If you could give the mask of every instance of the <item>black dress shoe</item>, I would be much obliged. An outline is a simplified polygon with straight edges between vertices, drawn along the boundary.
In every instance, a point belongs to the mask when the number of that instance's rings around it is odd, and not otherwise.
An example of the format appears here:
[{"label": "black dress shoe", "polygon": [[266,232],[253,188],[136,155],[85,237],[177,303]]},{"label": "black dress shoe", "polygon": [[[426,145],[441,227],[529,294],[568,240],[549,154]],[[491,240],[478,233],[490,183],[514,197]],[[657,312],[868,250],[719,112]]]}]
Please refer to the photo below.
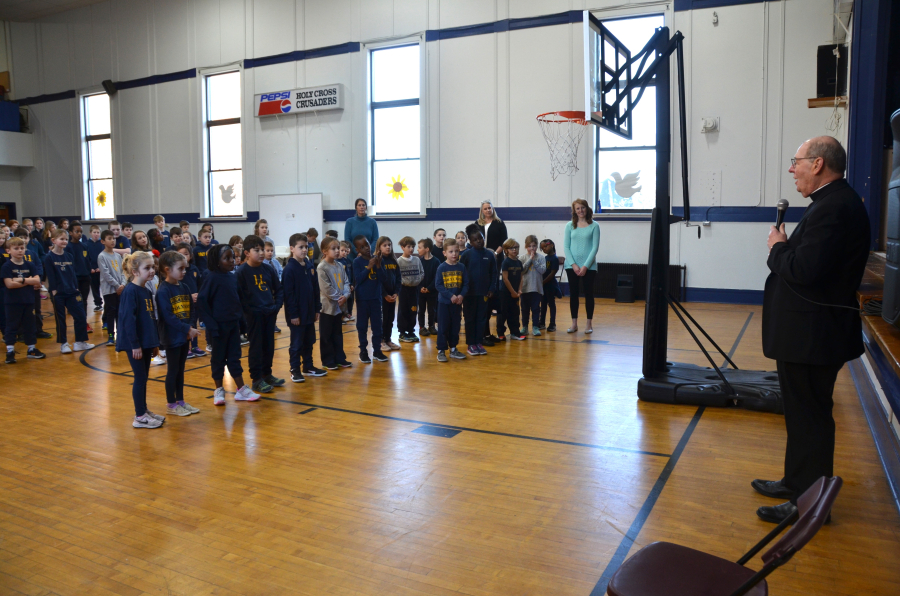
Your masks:
[{"label": "black dress shoe", "polygon": [[775,498],[784,498],[791,499],[794,495],[794,491],[784,486],[781,480],[775,481],[769,481],[756,479],[751,482],[752,488],[761,494],[768,497]]},{"label": "black dress shoe", "polygon": [[779,524],[792,515],[797,511],[797,506],[789,502],[787,502],[774,506],[763,506],[758,508],[756,512],[759,518],[767,522]]}]

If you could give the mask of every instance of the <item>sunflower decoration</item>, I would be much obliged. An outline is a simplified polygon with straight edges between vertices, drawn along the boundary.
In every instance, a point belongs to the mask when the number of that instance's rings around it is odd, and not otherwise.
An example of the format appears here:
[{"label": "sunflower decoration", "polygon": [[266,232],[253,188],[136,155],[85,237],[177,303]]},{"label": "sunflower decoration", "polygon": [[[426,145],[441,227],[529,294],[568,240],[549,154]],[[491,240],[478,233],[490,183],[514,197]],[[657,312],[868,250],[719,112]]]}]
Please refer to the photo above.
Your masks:
[{"label": "sunflower decoration", "polygon": [[405,184],[403,179],[398,175],[396,178],[392,177],[392,183],[386,184],[390,189],[388,194],[391,194],[393,199],[398,200],[404,197],[403,191],[408,191],[409,189]]},{"label": "sunflower decoration", "polygon": [[96,203],[101,207],[105,207],[107,200],[107,196],[105,192],[106,191],[101,190],[96,197]]}]

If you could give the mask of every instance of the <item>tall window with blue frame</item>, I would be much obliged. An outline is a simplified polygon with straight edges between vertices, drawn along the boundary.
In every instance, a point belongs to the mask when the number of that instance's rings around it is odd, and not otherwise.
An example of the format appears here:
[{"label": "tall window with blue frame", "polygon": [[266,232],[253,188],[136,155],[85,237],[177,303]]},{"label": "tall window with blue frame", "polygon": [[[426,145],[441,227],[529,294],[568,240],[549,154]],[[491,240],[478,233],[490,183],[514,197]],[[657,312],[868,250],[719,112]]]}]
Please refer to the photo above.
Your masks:
[{"label": "tall window with blue frame", "polygon": [[206,174],[207,204],[206,215],[210,217],[239,217],[244,215],[242,163],[241,108],[241,75],[239,71],[230,71],[205,76],[204,86],[205,152],[204,158]]},{"label": "tall window with blue frame", "polygon": [[93,220],[115,219],[115,200],[113,184],[112,142],[111,133],[110,100],[106,92],[82,96],[83,138],[82,144],[85,198],[85,218]]},{"label": "tall window with blue frame", "polygon": [[[633,111],[633,132],[631,141],[596,127],[596,192],[597,202],[603,211],[650,211],[655,206],[656,168],[656,94],[655,83],[651,82]],[[657,28],[664,25],[664,17],[661,13],[616,19],[602,20],[603,24],[629,49],[632,55],[638,53],[646,44]],[[632,78],[638,74],[639,64],[632,67]],[[633,99],[637,98],[638,90],[633,92]]]},{"label": "tall window with blue frame", "polygon": [[397,213],[420,213],[422,197],[420,95],[420,44],[415,43],[405,45],[373,49],[369,53],[370,111],[370,156],[371,200],[376,214]]}]

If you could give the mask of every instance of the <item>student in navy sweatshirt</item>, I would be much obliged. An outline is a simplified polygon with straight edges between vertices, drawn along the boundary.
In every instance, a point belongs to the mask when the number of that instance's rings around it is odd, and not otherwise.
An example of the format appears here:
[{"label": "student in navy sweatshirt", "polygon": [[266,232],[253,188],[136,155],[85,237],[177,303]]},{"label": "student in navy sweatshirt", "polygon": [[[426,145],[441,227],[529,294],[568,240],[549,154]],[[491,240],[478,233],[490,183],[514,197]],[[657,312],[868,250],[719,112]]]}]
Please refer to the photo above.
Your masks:
[{"label": "student in navy sweatshirt", "polygon": [[445,351],[449,348],[451,358],[458,359],[466,359],[465,355],[458,351],[459,333],[461,324],[462,308],[469,284],[467,271],[466,267],[458,262],[459,256],[459,248],[455,239],[446,239],[443,244],[446,260],[438,266],[434,283],[438,298],[438,362],[448,362]]},{"label": "student in navy sweatshirt", "polygon": [[[561,294],[556,276],[560,268],[559,259],[556,253],[555,244],[551,239],[543,239],[540,244],[541,250],[545,255],[546,268],[543,279],[543,293],[541,301],[540,329],[545,329],[549,332],[557,331],[555,322],[556,316],[556,299],[562,296]],[[547,316],[548,308],[550,313],[550,322],[547,326]]]},{"label": "student in navy sweatshirt", "polygon": [[184,373],[187,356],[191,349],[190,340],[199,336],[199,331],[191,325],[195,308],[189,289],[182,281],[186,273],[187,259],[181,253],[174,251],[165,251],[159,258],[159,275],[163,278],[158,287],[156,295],[156,302],[159,312],[160,345],[166,351],[167,369],[165,384],[167,404],[167,413],[178,416],[186,416],[198,413],[198,409],[185,402],[184,397]]},{"label": "student in navy sweatshirt", "polygon": [[350,257],[351,249],[350,243],[346,241],[340,241],[340,257],[337,261],[343,265],[350,284],[351,293],[346,302],[346,314],[344,317],[344,324],[348,324],[356,319],[353,315],[354,295],[354,289],[355,287],[353,275],[353,263]]},{"label": "student in navy sweatshirt", "polygon": [[[81,222],[76,220],[71,223],[69,231],[70,235],[68,244],[66,248],[71,255],[76,275],[78,289],[82,299],[81,302],[87,316],[88,312],[88,299],[91,289],[91,284],[88,254],[88,247],[83,241],[83,230]],[[92,333],[93,331],[89,323],[87,329],[88,333]]]},{"label": "student in navy sweatshirt", "polygon": [[214,405],[225,405],[225,393],[223,385],[225,367],[227,367],[238,389],[235,395],[235,401],[257,401],[261,396],[254,392],[244,383],[241,359],[240,324],[241,316],[241,303],[238,291],[237,276],[233,274],[234,266],[234,253],[229,245],[216,245],[209,250],[208,259],[209,267],[201,286],[197,303],[205,323],[207,338],[212,343],[211,372],[216,387],[214,395]]},{"label": "student in navy sweatshirt", "polygon": [[135,410],[135,416],[132,424],[134,428],[159,428],[164,422],[166,417],[150,412],[147,406],[146,394],[153,349],[159,346],[159,341],[154,300],[150,290],[144,286],[155,274],[153,255],[145,252],[139,252],[126,256],[123,266],[128,281],[120,296],[118,311],[116,351],[126,353],[133,372],[132,394]]},{"label": "student in navy sweatshirt", "polygon": [[[49,333],[44,331],[43,326],[41,294],[41,286],[37,285],[34,289],[34,318],[36,334],[37,339],[47,339],[53,336]],[[26,243],[26,249],[24,258],[27,262],[34,263],[38,275],[41,279],[45,279],[43,261],[35,252],[28,248]],[[26,229],[20,227],[14,232],[14,236],[21,238],[27,243],[29,235]]]},{"label": "student in navy sweatshirt", "polygon": [[94,307],[94,312],[98,312],[102,310],[102,296],[100,288],[100,270],[98,260],[99,254],[104,251],[104,246],[101,240],[101,231],[98,225],[94,224],[90,226],[90,238],[86,237],[83,241],[87,247],[87,256],[90,275],[91,292],[93,297]]},{"label": "student in navy sweatshirt", "polygon": [[207,268],[207,262],[208,252],[210,248],[211,236],[211,231],[204,229],[198,234],[198,242],[193,251],[193,263],[199,270],[202,274]]},{"label": "student in navy sweatshirt", "polygon": [[399,294],[402,283],[400,268],[394,255],[390,238],[383,236],[376,241],[376,255],[381,259],[382,287],[382,334],[381,351],[385,352],[400,349],[400,345],[391,341],[394,321],[398,304]]},{"label": "student in navy sweatshirt", "polygon": [[290,332],[289,358],[291,371],[291,380],[295,383],[305,382],[305,376],[324,376],[328,372],[315,367],[313,361],[313,347],[316,341],[315,322],[319,320],[319,313],[321,306],[319,293],[314,282],[316,271],[309,263],[307,238],[305,234],[297,233],[290,236],[289,243],[291,257],[285,265],[282,275],[285,315]]},{"label": "student in navy sweatshirt", "polygon": [[286,380],[275,377],[272,373],[272,366],[274,355],[274,335],[277,315],[283,303],[283,290],[277,274],[273,267],[264,263],[265,253],[265,243],[259,236],[251,235],[245,238],[243,243],[244,261],[237,271],[239,295],[247,324],[250,350],[248,356],[253,392],[268,393],[275,387],[283,386]]},{"label": "student in navy sweatshirt", "polygon": [[[446,257],[439,259],[434,256],[434,245],[432,240],[426,238],[418,241],[417,249],[424,271],[424,277],[419,289],[418,316],[419,336],[437,335],[436,323],[438,296],[435,284],[437,268],[445,261]],[[428,318],[428,325],[426,328],[426,313]],[[445,239],[441,236],[442,244]],[[434,235],[438,237],[438,231]]]},{"label": "student in navy sweatshirt", "polygon": [[[199,319],[199,308],[197,305],[201,280],[201,273],[192,262],[193,252],[189,244],[185,243],[179,243],[170,247],[184,256],[187,264],[185,273],[182,282],[187,288],[192,300],[194,307],[191,312],[190,326],[199,329],[198,323]],[[199,349],[197,336],[190,340],[190,349],[187,355],[187,359],[206,356],[206,351]]]},{"label": "student in navy sweatshirt", "polygon": [[485,241],[478,224],[471,224],[465,229],[471,247],[463,252],[459,261],[466,266],[469,279],[469,286],[463,305],[466,339],[469,355],[487,355],[482,343],[488,322],[488,300],[497,292],[498,280],[496,257],[493,251],[484,248]]},{"label": "student in navy sweatshirt", "polygon": [[356,325],[358,333],[360,353],[359,358],[362,363],[371,364],[371,360],[368,354],[368,344],[367,335],[369,326],[372,332],[373,358],[381,362],[389,360],[382,351],[382,331],[383,325],[381,312],[383,287],[382,280],[385,276],[381,264],[381,258],[380,253],[373,258],[367,237],[358,234],[354,239],[354,245],[358,256],[353,262],[353,278],[356,282],[355,288],[357,315]]},{"label": "student in navy sweatshirt", "polygon": [[[48,287],[52,295],[57,327],[57,343],[61,343],[61,353],[69,353],[91,349],[95,345],[88,343],[86,314],[82,304],[82,298],[79,292],[77,278],[71,252],[66,249],[69,242],[67,230],[57,229],[52,236],[52,246],[44,261],[44,267],[47,277]],[[74,346],[67,342],[66,310],[72,316],[76,339]]]},{"label": "student in navy sweatshirt", "polygon": [[6,364],[15,364],[15,347],[17,332],[21,331],[25,342],[28,347],[27,359],[39,359],[45,357],[36,347],[36,341],[33,312],[33,287],[40,286],[40,280],[34,263],[25,260],[25,241],[20,238],[8,239],[8,249],[1,249],[3,262],[0,268],[0,282],[4,289],[2,293],[4,301],[3,307],[5,314],[4,340],[7,345]]}]

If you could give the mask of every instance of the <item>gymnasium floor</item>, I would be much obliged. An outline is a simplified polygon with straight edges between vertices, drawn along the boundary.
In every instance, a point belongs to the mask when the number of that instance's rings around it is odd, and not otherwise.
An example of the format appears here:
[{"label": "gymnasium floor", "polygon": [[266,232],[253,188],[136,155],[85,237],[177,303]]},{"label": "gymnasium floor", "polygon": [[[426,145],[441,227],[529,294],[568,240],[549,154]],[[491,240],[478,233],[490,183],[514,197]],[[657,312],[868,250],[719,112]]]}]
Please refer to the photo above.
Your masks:
[{"label": "gymnasium floor", "polygon": [[[433,337],[390,354],[391,363],[363,365],[356,360],[355,328],[345,327],[345,347],[354,367],[280,389],[258,402],[212,407],[208,357],[188,361],[186,398],[203,412],[186,418],[169,417],[162,430],[133,430],[128,362],[108,347],[63,357],[52,340],[39,343],[49,358],[2,368],[6,398],[0,401],[5,430],[0,437],[0,595],[223,595],[602,594],[607,577],[636,548],[656,540],[674,541],[735,560],[773,527],[756,519],[755,507],[777,503],[751,491],[751,478],[780,478],[785,436],[780,415],[642,403],[634,395],[640,371],[643,304],[621,305],[603,299],[595,315],[594,335],[567,335],[568,307],[560,302],[557,333],[491,348],[489,356],[437,364]],[[779,595],[837,594],[894,595],[900,593],[900,523],[847,367],[843,368],[836,387],[837,473],[845,479],[831,525],[824,527],[810,545],[769,578],[771,593]],[[774,368],[761,354],[760,307],[692,304],[691,312],[743,368]],[[670,360],[703,364],[703,357],[674,318],[670,321]],[[153,411],[164,412],[163,367],[155,367],[147,398]],[[288,377],[287,326],[276,338],[275,373]],[[91,315],[95,339],[101,337],[99,315]]]}]

